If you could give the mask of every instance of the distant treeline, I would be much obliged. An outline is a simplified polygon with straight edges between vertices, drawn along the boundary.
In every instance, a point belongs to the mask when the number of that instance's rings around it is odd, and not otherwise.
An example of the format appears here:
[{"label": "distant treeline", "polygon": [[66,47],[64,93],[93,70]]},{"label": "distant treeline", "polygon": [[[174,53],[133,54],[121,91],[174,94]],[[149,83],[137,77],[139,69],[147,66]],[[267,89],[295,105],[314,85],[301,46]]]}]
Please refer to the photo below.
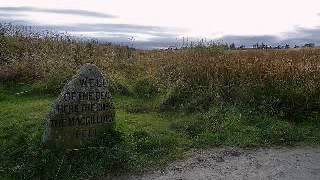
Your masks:
[{"label": "distant treeline", "polygon": [[[315,47],[315,44],[313,43],[307,43],[302,46],[294,45],[292,48],[289,44],[273,46],[262,43],[261,44],[257,43],[253,45],[252,48],[257,49],[281,49],[298,48]],[[236,49],[237,47],[236,48],[233,42],[230,46],[230,49]],[[239,47],[240,49],[244,47],[243,45]]]},{"label": "distant treeline", "polygon": [[211,40],[207,41],[206,39],[202,39],[198,41],[189,41],[188,39],[182,38],[182,42],[180,44],[178,43],[175,45],[170,46],[165,50],[175,50],[180,49],[197,48],[201,47],[214,48],[221,48],[226,50],[231,49],[229,50],[244,49],[280,49],[299,48],[311,48],[315,47],[315,43],[305,43],[304,45],[300,46],[297,45],[291,46],[289,44],[281,45],[269,45],[266,43],[258,43],[258,42],[250,46],[242,45],[236,46],[235,43],[225,43],[222,41],[217,41]]}]

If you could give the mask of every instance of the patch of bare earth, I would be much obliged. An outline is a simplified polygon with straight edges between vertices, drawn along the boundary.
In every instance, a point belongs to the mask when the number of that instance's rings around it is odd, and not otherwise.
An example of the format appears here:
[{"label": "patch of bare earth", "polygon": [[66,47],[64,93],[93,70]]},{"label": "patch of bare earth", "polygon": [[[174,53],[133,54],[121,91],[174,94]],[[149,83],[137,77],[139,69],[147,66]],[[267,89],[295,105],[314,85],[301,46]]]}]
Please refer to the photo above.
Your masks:
[{"label": "patch of bare earth", "polygon": [[146,180],[196,180],[219,179],[264,179],[307,180],[320,180],[320,146],[308,147],[301,146],[299,147],[262,148],[254,149],[242,149],[222,148],[197,151],[194,152],[186,159],[174,162],[165,169],[147,173],[142,175],[134,175],[123,177],[112,178],[115,179]]}]

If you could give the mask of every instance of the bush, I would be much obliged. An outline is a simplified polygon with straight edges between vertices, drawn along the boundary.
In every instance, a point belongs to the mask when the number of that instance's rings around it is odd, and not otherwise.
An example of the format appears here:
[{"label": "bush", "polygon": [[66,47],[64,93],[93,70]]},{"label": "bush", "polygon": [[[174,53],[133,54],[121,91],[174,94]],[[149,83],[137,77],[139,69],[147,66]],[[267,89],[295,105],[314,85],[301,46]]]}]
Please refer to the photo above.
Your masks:
[{"label": "bush", "polygon": [[127,96],[131,95],[131,92],[129,90],[129,86],[124,83],[120,81],[116,81],[112,80],[114,81],[109,81],[109,89],[112,95],[122,95]]},{"label": "bush", "polygon": [[172,87],[174,88],[170,88],[162,98],[162,100],[160,104],[160,109],[161,111],[172,110],[179,110],[183,109],[186,101],[190,99],[191,91],[190,93],[187,89],[176,87]]},{"label": "bush", "polygon": [[253,90],[253,98],[250,103],[252,107],[260,111],[268,113],[282,117],[293,121],[298,122],[302,121],[306,116],[310,115],[314,112],[320,111],[320,106],[318,106],[320,97],[319,91],[307,92],[307,90],[303,88],[303,85],[291,84],[293,85],[289,85],[277,87],[270,85],[266,88],[262,88],[260,87]]},{"label": "bush", "polygon": [[159,93],[159,89],[158,88],[153,81],[147,78],[142,78],[144,79],[139,79],[133,82],[132,89],[134,94],[138,97],[145,97],[149,98],[153,96],[154,96]]}]

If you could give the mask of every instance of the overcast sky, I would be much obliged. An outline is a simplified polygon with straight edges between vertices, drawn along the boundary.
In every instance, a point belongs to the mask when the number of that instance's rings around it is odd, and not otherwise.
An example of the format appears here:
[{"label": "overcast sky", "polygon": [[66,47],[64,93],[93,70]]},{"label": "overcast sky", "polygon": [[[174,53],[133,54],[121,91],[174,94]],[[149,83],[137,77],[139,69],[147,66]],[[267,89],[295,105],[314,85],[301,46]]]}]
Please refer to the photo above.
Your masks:
[{"label": "overcast sky", "polygon": [[257,42],[264,42],[274,45],[278,43],[302,44],[310,42],[320,45],[320,0],[218,0],[98,0],[0,0],[0,21],[33,26],[62,32],[66,31],[72,34],[97,38],[108,41],[123,43],[128,43],[130,37],[134,37],[135,41],[134,46],[144,48],[165,47],[179,43],[183,37],[194,40],[203,38],[228,42],[234,42],[238,45],[243,44],[250,46]]}]

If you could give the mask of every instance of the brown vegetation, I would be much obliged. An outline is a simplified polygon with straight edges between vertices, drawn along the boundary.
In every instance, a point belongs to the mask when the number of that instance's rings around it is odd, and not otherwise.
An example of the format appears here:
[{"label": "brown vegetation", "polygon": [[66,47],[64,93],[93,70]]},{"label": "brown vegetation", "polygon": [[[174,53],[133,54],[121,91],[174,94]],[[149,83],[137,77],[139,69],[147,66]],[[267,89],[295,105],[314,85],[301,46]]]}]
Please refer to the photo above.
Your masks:
[{"label": "brown vegetation", "polygon": [[185,107],[190,110],[202,110],[207,108],[214,102],[222,102],[251,105],[269,112],[283,114],[290,116],[297,113],[308,113],[319,110],[320,86],[320,49],[314,48],[305,49],[273,50],[232,50],[222,50],[217,47],[196,47],[187,49],[171,51],[153,51],[133,50],[126,47],[114,46],[107,44],[100,44],[96,42],[82,42],[71,40],[67,37],[59,36],[55,38],[49,37],[36,38],[28,36],[13,36],[1,35],[0,40],[1,44],[0,81],[5,84],[20,83],[41,84],[49,92],[58,92],[64,84],[79,68],[83,63],[94,63],[109,77],[110,85],[113,92],[125,94],[138,85],[138,91],[158,91],[164,94],[162,105],[163,109]]}]

